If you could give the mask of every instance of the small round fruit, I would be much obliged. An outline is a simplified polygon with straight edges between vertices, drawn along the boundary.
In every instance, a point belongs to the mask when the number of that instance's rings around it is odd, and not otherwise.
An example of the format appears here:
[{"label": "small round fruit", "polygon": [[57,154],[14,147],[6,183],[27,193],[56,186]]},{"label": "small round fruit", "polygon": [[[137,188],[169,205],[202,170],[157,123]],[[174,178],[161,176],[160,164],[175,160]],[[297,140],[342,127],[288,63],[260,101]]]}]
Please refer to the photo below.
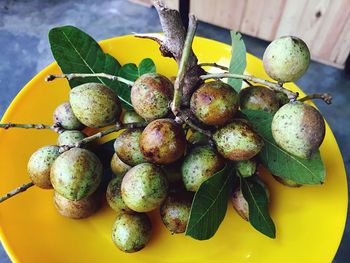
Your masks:
[{"label": "small round fruit", "polygon": [[70,105],[69,102],[65,102],[61,104],[55,109],[53,116],[53,119],[54,123],[58,123],[62,126],[61,127],[67,130],[79,130],[83,128],[84,126],[77,118],[74,114]]},{"label": "small round fruit", "polygon": [[77,201],[70,200],[66,198],[54,191],[54,204],[58,212],[63,216],[74,219],[80,219],[88,217],[96,212],[100,206],[101,200],[100,193],[96,192],[89,196],[81,199]]},{"label": "small round fruit", "polygon": [[235,162],[235,166],[236,170],[237,171],[239,176],[244,177],[249,177],[254,175],[256,171],[257,167],[257,163],[256,163],[255,159],[250,159],[248,160],[247,160]]},{"label": "small round fruit", "polygon": [[60,134],[59,134],[57,142],[58,146],[69,145],[71,145],[85,138],[86,136],[85,134],[80,131],[76,130],[67,130]]},{"label": "small round fruit", "polygon": [[249,207],[248,203],[244,197],[239,185],[235,188],[232,194],[232,198],[231,199],[233,207],[237,212],[244,220],[249,221]]},{"label": "small round fruit", "polygon": [[223,168],[225,163],[222,157],[217,153],[209,146],[202,146],[193,149],[190,153],[186,156],[182,166],[182,173],[183,181],[187,190],[196,192],[204,181],[210,177]]},{"label": "small round fruit", "polygon": [[73,148],[63,153],[56,159],[51,168],[50,178],[54,189],[64,197],[70,200],[79,200],[92,194],[98,187],[102,178],[102,164],[96,155],[90,151],[80,148]]},{"label": "small round fruit", "polygon": [[156,119],[165,117],[169,114],[170,110],[170,103],[172,99],[174,90],[173,85],[169,79],[162,75],[155,73],[147,73],[138,78],[135,82],[131,89],[131,101],[135,111],[143,118],[148,121]]},{"label": "small round fruit", "polygon": [[146,214],[120,214],[116,219],[112,229],[112,239],[116,246],[122,251],[130,253],[140,251],[148,243],[151,237],[152,226],[150,220]]},{"label": "small round fruit", "polygon": [[140,141],[140,147],[145,159],[153,163],[160,164],[168,164],[174,162],[179,159],[183,156],[185,151],[187,142],[186,139],[185,134],[181,126],[171,119],[158,119],[148,124],[142,133]]},{"label": "small round fruit", "polygon": [[121,193],[121,185],[123,177],[121,176],[117,176],[110,181],[107,187],[106,194],[106,199],[110,207],[117,212],[134,212],[128,207],[127,207],[122,198]]},{"label": "small round fruit", "polygon": [[283,149],[295,156],[305,159],[310,158],[315,151],[320,147],[325,135],[325,122],[320,112],[310,105],[299,102],[291,102],[281,107],[276,113],[273,118],[271,127],[273,137],[278,145]]},{"label": "small round fruit", "polygon": [[273,79],[283,83],[298,80],[306,71],[310,63],[310,52],[307,46],[304,41],[296,37],[292,36],[285,36],[272,41],[266,49],[263,56],[263,62],[264,68],[267,74]]},{"label": "small round fruit", "polygon": [[98,83],[87,83],[81,85],[74,88],[70,91],[70,104],[74,113],[78,120],[88,127],[97,128],[106,126],[113,123],[118,119],[121,112],[121,106],[118,98],[116,94],[110,89],[106,86],[102,84]]},{"label": "small round fruit", "polygon": [[49,189],[53,187],[50,181],[50,170],[52,165],[56,159],[60,155],[59,151],[59,147],[51,145],[49,146],[45,146],[39,149],[31,155],[27,165],[27,171],[32,182],[37,186],[44,189]]},{"label": "small round fruit", "polygon": [[147,212],[151,211],[160,206],[160,205],[165,199],[167,195],[168,187],[168,183],[164,174],[158,167],[153,164],[148,163],[144,163],[136,166],[130,169],[125,175],[122,181],[121,188],[122,199],[129,208],[137,212]]},{"label": "small round fruit", "polygon": [[140,138],[142,133],[142,129],[140,128],[136,128],[132,129],[128,129],[124,131],[121,135],[117,137],[114,144],[114,148],[116,153],[122,162],[132,166],[145,162],[145,159],[141,151],[140,146]]},{"label": "small round fruit", "polygon": [[145,122],[145,120],[139,115],[136,112],[132,111],[125,111],[120,118],[121,123],[125,124],[136,123]]},{"label": "small round fruit", "polygon": [[241,110],[247,109],[254,110],[262,110],[271,113],[275,113],[279,108],[279,100],[278,100],[275,92],[266,87],[262,86],[251,86],[241,90],[239,94],[239,102]]},{"label": "small round fruit", "polygon": [[162,205],[160,209],[160,214],[163,222],[167,229],[172,233],[183,233],[185,232],[190,213],[192,201],[192,197],[187,193],[181,193],[177,194],[169,195]]},{"label": "small round fruit", "polygon": [[111,165],[111,169],[114,175],[119,176],[123,176],[127,171],[131,169],[131,166],[121,161],[117,154],[115,152],[112,157],[110,165]]},{"label": "small round fruit", "polygon": [[273,175],[274,179],[278,182],[286,186],[291,187],[298,188],[296,187],[301,187],[302,185],[303,184],[299,184],[292,180]]},{"label": "small round fruit", "polygon": [[236,91],[229,85],[221,81],[211,81],[203,84],[193,94],[191,98],[190,105],[191,110],[198,119],[205,124],[210,125],[223,125],[229,123],[233,118],[238,108],[237,101],[238,96]]},{"label": "small round fruit", "polygon": [[260,135],[256,132],[248,122],[242,119],[235,119],[234,121],[215,132],[213,136],[213,139],[217,147],[219,153],[226,158],[235,161],[239,161],[246,160],[250,159],[260,152],[264,144],[262,139]]}]

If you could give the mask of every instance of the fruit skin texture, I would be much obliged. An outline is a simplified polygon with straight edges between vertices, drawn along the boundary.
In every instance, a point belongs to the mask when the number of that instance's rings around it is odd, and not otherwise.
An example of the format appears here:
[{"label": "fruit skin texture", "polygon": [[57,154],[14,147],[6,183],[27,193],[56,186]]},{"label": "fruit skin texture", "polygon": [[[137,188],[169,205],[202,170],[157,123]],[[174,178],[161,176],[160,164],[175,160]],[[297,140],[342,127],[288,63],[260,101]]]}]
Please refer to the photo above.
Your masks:
[{"label": "fruit skin texture", "polygon": [[228,159],[235,161],[239,161],[246,160],[250,159],[260,152],[264,144],[261,136],[257,133],[255,131],[247,121],[242,119],[235,119],[234,121],[215,132],[213,136],[213,139],[217,147],[218,152],[223,156]]},{"label": "fruit skin texture", "polygon": [[120,118],[121,123],[126,124],[134,123],[145,122],[145,120],[139,115],[136,112],[132,111],[125,111]]},{"label": "fruit skin texture", "polygon": [[114,148],[116,153],[122,162],[123,162],[131,166],[146,162],[145,161],[145,159],[140,149],[140,138],[142,133],[142,129],[140,128],[136,128],[134,129],[128,129],[124,131],[121,135],[117,137],[114,144]]},{"label": "fruit skin texture", "polygon": [[169,106],[173,96],[174,90],[173,84],[165,76],[155,73],[149,73],[143,75],[137,79],[131,89],[131,101],[135,111],[143,118],[148,121],[149,121],[167,116],[170,111],[170,107]]},{"label": "fruit skin texture", "polygon": [[121,212],[134,212],[128,207],[127,207],[121,196],[121,185],[123,177],[121,176],[117,176],[110,181],[107,187],[106,194],[106,199],[110,207],[115,211],[120,213]]},{"label": "fruit skin texture", "polygon": [[320,147],[325,135],[325,122],[320,112],[310,105],[299,102],[291,102],[280,108],[273,117],[271,128],[273,137],[278,145],[283,149],[295,156],[305,159],[310,158],[315,151]]},{"label": "fruit skin texture", "polygon": [[223,168],[225,163],[222,157],[218,154],[209,146],[202,146],[193,149],[186,157],[183,163],[182,168],[182,173],[183,181],[187,190],[196,192],[204,181],[210,177]]},{"label": "fruit skin texture", "polygon": [[32,182],[37,186],[44,189],[51,189],[52,185],[50,179],[50,170],[52,165],[56,159],[60,155],[59,151],[59,147],[51,145],[49,146],[45,146],[39,149],[31,155],[27,165],[27,171]]},{"label": "fruit skin texture", "polygon": [[307,46],[304,41],[296,37],[290,36],[285,36],[272,41],[266,49],[263,56],[263,62],[264,68],[267,74],[273,79],[283,83],[298,80],[306,71],[310,63],[310,52]]},{"label": "fruit skin texture", "polygon": [[110,165],[111,165],[111,169],[114,175],[119,176],[123,176],[127,171],[131,169],[131,166],[121,161],[117,154],[115,152],[112,157]]},{"label": "fruit skin texture", "polygon": [[60,123],[61,127],[68,130],[79,130],[83,128],[84,126],[77,118],[74,114],[70,104],[69,102],[65,102],[61,104],[55,109],[53,116],[53,119],[54,123]]},{"label": "fruit skin texture", "polygon": [[116,94],[110,89],[106,86],[102,84],[98,83],[88,83],[80,85],[74,88],[70,91],[70,103],[73,111],[78,120],[88,127],[95,128],[103,127],[113,123],[118,119],[121,113],[121,106],[118,98]]},{"label": "fruit skin texture", "polygon": [[237,103],[238,97],[237,92],[229,85],[221,81],[213,81],[202,84],[193,94],[191,98],[190,105],[191,110],[198,119],[205,124],[210,125],[223,125],[229,123],[233,118],[236,112],[238,107]]},{"label": "fruit skin texture", "polygon": [[86,136],[85,134],[80,131],[76,130],[69,130],[65,131],[58,136],[57,145],[60,146],[67,145],[71,145],[85,138]]},{"label": "fruit skin texture", "polygon": [[171,119],[158,119],[148,124],[142,133],[140,140],[140,147],[145,159],[153,163],[160,164],[168,164],[174,162],[179,159],[183,156],[185,151],[187,142],[186,139],[185,134],[181,126]]},{"label": "fruit skin texture", "polygon": [[153,164],[148,163],[144,163],[136,166],[130,169],[125,175],[122,181],[121,188],[122,199],[129,208],[137,212],[148,212],[153,210],[159,206],[165,199],[167,195],[168,189],[168,183],[165,176],[160,168],[159,168]]},{"label": "fruit skin texture", "polygon": [[262,86],[251,86],[241,90],[239,94],[239,102],[241,110],[247,109],[254,110],[262,110],[271,113],[275,113],[279,108],[279,101],[277,97],[275,92],[266,87]]},{"label": "fruit skin texture", "polygon": [[122,251],[130,253],[140,251],[148,243],[151,237],[152,226],[150,220],[146,214],[120,214],[116,219],[112,229],[112,239],[116,246]]},{"label": "fruit skin texture", "polygon": [[257,167],[257,164],[255,160],[254,159],[250,159],[248,160],[247,160],[235,162],[235,166],[236,170],[241,177],[249,177],[254,175],[256,171]]},{"label": "fruit skin texture", "polygon": [[80,148],[73,148],[63,153],[56,159],[51,168],[50,178],[54,189],[64,197],[70,200],[79,200],[92,194],[98,187],[102,178],[102,164],[96,155],[90,151]]}]

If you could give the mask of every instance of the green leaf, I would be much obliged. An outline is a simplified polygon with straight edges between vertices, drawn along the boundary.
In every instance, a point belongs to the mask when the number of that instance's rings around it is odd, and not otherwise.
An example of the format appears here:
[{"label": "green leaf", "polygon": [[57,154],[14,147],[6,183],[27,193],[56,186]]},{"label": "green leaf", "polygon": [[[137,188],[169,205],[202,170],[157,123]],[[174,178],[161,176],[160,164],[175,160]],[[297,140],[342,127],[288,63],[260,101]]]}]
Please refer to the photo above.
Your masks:
[{"label": "green leaf", "polygon": [[254,228],[265,235],[271,238],[276,238],[276,231],[275,226],[269,214],[268,207],[268,199],[264,184],[260,180],[257,176],[253,176],[255,177],[243,178],[240,179],[241,185],[241,189],[243,196],[248,203],[249,211],[249,221]]},{"label": "green leaf", "polygon": [[224,218],[227,208],[227,202],[232,189],[233,179],[233,170],[232,165],[226,165],[224,168],[202,183],[202,184],[196,193],[193,200],[189,219],[186,231],[186,234],[198,240],[205,240],[211,238],[216,232],[221,223]]},{"label": "green leaf", "polygon": [[139,73],[138,68],[135,64],[131,63],[130,63],[123,65],[120,69],[118,73],[119,76],[129,80],[134,81],[139,77]]},{"label": "green leaf", "polygon": [[156,71],[156,67],[152,59],[148,58],[144,58],[140,63],[138,67],[138,72],[139,76],[142,76],[143,74],[150,73],[155,73]]},{"label": "green leaf", "polygon": [[265,145],[259,154],[259,156],[264,166],[268,168],[273,175],[289,179],[300,184],[319,184],[324,182],[326,173],[325,172],[325,168],[318,150],[311,159],[307,160],[296,157],[288,153],[277,145],[273,138],[271,130],[271,126],[273,115],[264,111],[248,110],[243,110],[243,112],[247,118],[254,126],[263,138],[265,143]]},{"label": "green leaf", "polygon": [[[241,34],[237,32],[231,31],[232,46],[231,51],[231,58],[229,68],[229,73],[242,74],[243,74],[246,67],[246,48],[243,40]],[[241,79],[237,79],[229,78],[228,80],[228,84],[231,85],[238,93],[240,90],[242,85],[242,81]]]}]

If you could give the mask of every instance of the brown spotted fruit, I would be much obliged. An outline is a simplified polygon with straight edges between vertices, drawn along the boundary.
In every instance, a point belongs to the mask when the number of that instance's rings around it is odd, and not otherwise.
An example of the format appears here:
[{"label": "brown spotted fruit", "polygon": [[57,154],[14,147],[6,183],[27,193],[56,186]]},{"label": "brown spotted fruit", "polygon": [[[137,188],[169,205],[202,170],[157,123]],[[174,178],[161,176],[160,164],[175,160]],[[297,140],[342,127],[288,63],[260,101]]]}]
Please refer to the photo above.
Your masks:
[{"label": "brown spotted fruit", "polygon": [[145,120],[139,115],[134,111],[126,111],[121,115],[120,120],[122,124],[125,124],[136,123],[145,122]]},{"label": "brown spotted fruit", "polygon": [[187,145],[185,134],[181,126],[171,119],[157,119],[148,124],[142,133],[140,140],[140,147],[145,159],[150,162],[157,164],[169,164],[176,161],[181,158],[184,154]]},{"label": "brown spotted fruit", "polygon": [[278,145],[283,149],[293,155],[305,159],[310,158],[314,152],[318,149],[323,141],[325,134],[325,122],[320,112],[310,105],[299,102],[291,102],[286,104],[277,111],[273,118],[271,128],[273,137]]},{"label": "brown spotted fruit", "polygon": [[235,119],[234,121],[216,131],[213,136],[213,139],[217,147],[218,152],[224,157],[231,160],[236,161],[248,160],[258,154],[264,145],[263,140],[261,137],[246,120],[240,119]]},{"label": "brown spotted fruit", "polygon": [[265,111],[271,113],[275,113],[279,108],[279,101],[277,97],[275,92],[268,88],[263,86],[251,86],[241,90],[239,94],[239,103],[241,110],[249,109],[252,110],[260,110]]},{"label": "brown spotted fruit", "polygon": [[69,102],[65,102],[61,104],[55,109],[53,116],[54,123],[58,123],[61,127],[67,130],[79,130],[83,128],[84,126],[77,118],[74,114],[70,104]]},{"label": "brown spotted fruit", "polygon": [[221,81],[212,81],[202,84],[193,94],[191,98],[190,105],[191,110],[196,117],[203,123],[209,125],[223,125],[229,123],[233,118],[236,112],[238,107],[237,100],[238,96],[236,91],[229,85]]},{"label": "brown spotted fruit", "polygon": [[113,154],[113,155],[110,163],[111,169],[114,175],[119,176],[123,176],[127,171],[131,169],[132,166],[129,165],[120,160],[120,159],[116,153]]},{"label": "brown spotted fruit", "polygon": [[156,73],[147,73],[138,78],[135,82],[131,89],[131,101],[135,111],[143,118],[148,121],[160,118],[166,117],[170,112],[170,103],[172,99],[174,90],[172,82],[164,76]]},{"label": "brown spotted fruit", "polygon": [[110,181],[107,187],[106,194],[106,199],[110,207],[115,211],[119,213],[122,212],[133,212],[125,203],[122,198],[121,193],[121,185],[123,177],[124,176],[117,176]]},{"label": "brown spotted fruit", "polygon": [[58,146],[69,145],[71,145],[85,138],[86,136],[83,132],[76,130],[67,130],[59,134],[57,141]]}]

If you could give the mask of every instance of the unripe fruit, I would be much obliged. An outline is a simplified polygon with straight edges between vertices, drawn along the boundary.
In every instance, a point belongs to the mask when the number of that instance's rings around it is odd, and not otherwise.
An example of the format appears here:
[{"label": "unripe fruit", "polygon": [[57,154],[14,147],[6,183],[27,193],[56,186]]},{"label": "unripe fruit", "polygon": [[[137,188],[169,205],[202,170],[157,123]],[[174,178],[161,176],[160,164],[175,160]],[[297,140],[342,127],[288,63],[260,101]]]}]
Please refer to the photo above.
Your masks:
[{"label": "unripe fruit", "polygon": [[256,171],[257,167],[257,164],[255,160],[254,159],[251,159],[247,160],[235,162],[235,167],[237,172],[239,176],[244,177],[249,177],[254,175]]},{"label": "unripe fruit", "polygon": [[134,212],[128,207],[127,207],[121,196],[121,185],[123,177],[121,176],[117,176],[110,181],[107,187],[106,194],[106,199],[109,205],[114,211],[119,212]]},{"label": "unripe fruit", "polygon": [[262,139],[260,135],[256,132],[248,122],[242,119],[235,119],[234,121],[215,132],[213,136],[213,139],[217,147],[218,152],[223,156],[228,159],[235,161],[239,161],[246,160],[250,159],[260,152],[264,144]]},{"label": "unripe fruit", "polygon": [[131,169],[131,166],[121,161],[117,154],[115,152],[112,157],[110,165],[111,165],[111,169],[114,175],[119,176],[123,176],[127,171]]},{"label": "unripe fruit", "polygon": [[266,49],[263,58],[263,62],[264,68],[267,74],[273,79],[283,83],[298,80],[306,71],[310,63],[310,52],[307,46],[304,41],[296,37],[290,36],[285,36],[272,41]]},{"label": "unripe fruit", "polygon": [[149,73],[143,75],[137,79],[131,89],[131,101],[135,111],[143,118],[148,121],[160,118],[166,117],[170,111],[170,103],[172,99],[174,90],[173,85],[165,76],[155,73]]},{"label": "unripe fruit", "polygon": [[27,165],[27,171],[32,182],[37,186],[44,189],[48,189],[52,188],[50,180],[50,173],[51,167],[54,162],[59,155],[59,147],[51,145],[52,146],[45,146],[39,149],[31,155]]},{"label": "unripe fruit", "polygon": [[145,162],[145,158],[141,152],[140,145],[140,138],[142,133],[142,129],[140,128],[136,128],[132,129],[128,129],[124,131],[121,135],[117,137],[114,144],[114,148],[116,153],[122,162],[123,162],[131,166],[133,166]]},{"label": "unripe fruit", "polygon": [[308,159],[320,147],[325,135],[325,122],[320,112],[310,105],[299,102],[292,102],[285,105],[278,110],[274,116],[271,128],[273,137],[279,146],[291,154],[304,159]]},{"label": "unripe fruit", "polygon": [[224,125],[232,120],[236,112],[238,107],[237,102],[237,92],[229,85],[221,81],[213,81],[202,84],[193,94],[191,98],[190,105],[191,110],[198,119],[205,124],[210,125]]},{"label": "unripe fruit", "polygon": [[130,169],[125,175],[122,181],[121,187],[121,191],[123,200],[128,207],[133,210],[137,212],[147,212],[151,211],[160,206],[161,203],[163,202],[167,195],[168,187],[168,183],[165,176],[161,170],[161,169],[154,165],[149,163],[144,163],[136,166]]},{"label": "unripe fruit", "polygon": [[102,175],[102,164],[96,155],[90,151],[80,148],[73,148],[63,153],[56,159],[51,168],[50,178],[54,189],[64,197],[70,200],[79,200],[92,194],[98,187],[101,181]]},{"label": "unripe fruit", "polygon": [[121,123],[124,124],[136,123],[145,122],[145,120],[139,115],[136,112],[132,111],[125,111],[120,118]]},{"label": "unripe fruit", "polygon": [[186,157],[183,163],[182,167],[182,171],[183,181],[187,190],[196,192],[204,181],[210,177],[223,168],[224,164],[225,164],[223,158],[218,154],[209,146],[201,146],[193,149]]},{"label": "unripe fruit", "polygon": [[68,145],[72,145],[77,142],[85,138],[86,136],[85,134],[80,131],[76,130],[67,130],[60,134],[59,134],[57,142],[58,146]]},{"label": "unripe fruit", "polygon": [[86,126],[94,128],[103,127],[113,123],[118,119],[121,112],[121,106],[118,98],[116,94],[110,89],[106,86],[102,84],[98,83],[87,83],[81,85],[74,88],[70,91],[70,103],[73,111],[76,117]]},{"label": "unripe fruit", "polygon": [[241,90],[239,94],[239,102],[241,110],[247,109],[254,110],[262,110],[271,113],[275,113],[279,108],[279,101],[277,97],[275,92],[266,87],[262,86],[251,86]]},{"label": "unripe fruit", "polygon": [[84,126],[77,118],[74,114],[70,104],[68,103],[70,102],[65,102],[61,104],[55,109],[53,116],[53,119],[54,123],[58,123],[60,124],[62,128],[69,130],[79,130],[83,128]]},{"label": "unripe fruit", "polygon": [[151,237],[151,233],[152,227],[150,220],[146,214],[120,214],[116,219],[112,229],[112,239],[116,246],[122,251],[130,253],[140,251],[148,243]]},{"label": "unripe fruit", "polygon": [[153,163],[160,164],[168,164],[174,162],[179,159],[183,156],[186,148],[187,141],[183,130],[181,126],[171,119],[160,119],[150,122],[142,133],[140,141],[140,147],[145,159]]}]

